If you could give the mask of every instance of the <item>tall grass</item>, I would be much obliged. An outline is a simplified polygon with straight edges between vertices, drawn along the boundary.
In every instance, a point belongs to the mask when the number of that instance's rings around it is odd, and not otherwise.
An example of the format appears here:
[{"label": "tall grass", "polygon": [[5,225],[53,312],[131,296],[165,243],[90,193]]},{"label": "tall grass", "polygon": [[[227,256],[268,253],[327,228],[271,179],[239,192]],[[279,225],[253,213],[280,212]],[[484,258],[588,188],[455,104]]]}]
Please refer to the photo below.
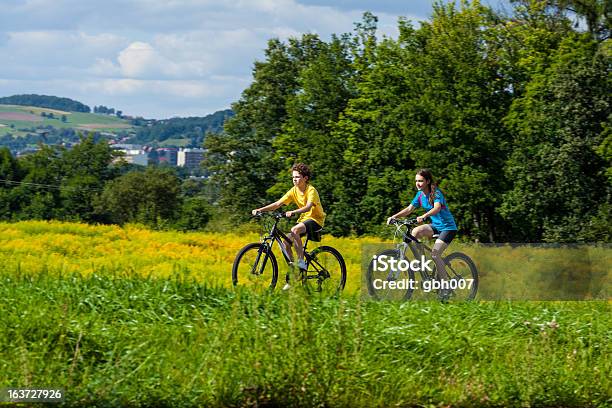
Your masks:
[{"label": "tall grass", "polygon": [[244,243],[257,239],[256,235],[189,234],[153,232],[133,226],[124,228],[61,223],[29,222],[0,226],[0,387],[64,387],[68,406],[244,406],[281,405],[322,406],[476,406],[605,407],[612,403],[610,392],[611,312],[608,301],[570,302],[479,302],[461,304],[369,302],[358,297],[361,240],[326,239],[326,243],[338,247],[349,261],[349,278],[357,282],[340,299],[320,300],[301,292],[258,294],[229,288],[229,268],[234,255]]},{"label": "tall grass", "polygon": [[428,405],[487,406],[603,406],[610,402],[610,309],[606,302],[544,303],[496,303],[449,305],[422,302],[405,304],[364,302],[353,296],[340,300],[316,300],[299,293],[259,295],[204,285],[177,277],[165,279],[62,276],[38,275],[3,276],[0,287],[2,302],[0,345],[3,357],[0,366],[0,386],[23,387],[63,387],[69,405],[110,406],[122,405],[229,406],[267,404],[319,406],[424,406]]}]

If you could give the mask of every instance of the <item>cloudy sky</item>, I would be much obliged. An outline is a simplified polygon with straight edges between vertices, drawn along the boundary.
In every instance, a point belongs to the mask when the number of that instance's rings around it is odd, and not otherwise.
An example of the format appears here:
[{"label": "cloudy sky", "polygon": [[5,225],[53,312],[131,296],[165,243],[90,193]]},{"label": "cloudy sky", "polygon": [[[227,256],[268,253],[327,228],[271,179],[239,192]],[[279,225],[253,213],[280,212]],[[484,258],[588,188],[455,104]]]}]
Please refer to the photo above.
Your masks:
[{"label": "cloudy sky", "polygon": [[[174,116],[201,116],[229,107],[249,84],[254,60],[262,59],[267,40],[274,37],[284,39],[307,32],[317,33],[326,41],[332,33],[350,32],[366,9],[379,16],[379,34],[395,37],[397,17],[404,16],[414,21],[429,19],[432,1],[418,0],[113,0],[0,0],[0,96],[33,93],[73,98],[90,106],[103,105],[121,110],[126,114],[155,118],[166,118]],[[484,4],[499,6],[508,2],[501,0],[480,0]]]}]

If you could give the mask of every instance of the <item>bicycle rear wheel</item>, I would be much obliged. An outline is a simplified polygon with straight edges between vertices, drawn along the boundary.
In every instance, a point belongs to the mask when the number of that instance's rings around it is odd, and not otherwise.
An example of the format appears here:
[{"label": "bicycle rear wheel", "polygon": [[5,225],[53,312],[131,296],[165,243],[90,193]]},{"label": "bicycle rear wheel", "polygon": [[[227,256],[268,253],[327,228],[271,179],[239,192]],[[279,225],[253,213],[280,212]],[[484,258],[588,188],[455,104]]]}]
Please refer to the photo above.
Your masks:
[{"label": "bicycle rear wheel", "polygon": [[307,272],[302,276],[304,288],[309,292],[321,293],[321,296],[330,297],[337,296],[344,288],[346,281],[346,267],[344,259],[336,249],[328,246],[320,246],[308,254],[306,261],[307,263]]},{"label": "bicycle rear wheel", "polygon": [[242,248],[237,255],[234,261],[232,269],[232,282],[234,286],[248,287],[256,291],[273,290],[277,282],[278,276],[278,266],[277,261],[269,246],[259,243],[251,243]]},{"label": "bicycle rear wheel", "polygon": [[450,254],[444,258],[446,272],[448,273],[448,284],[451,292],[449,300],[463,301],[475,299],[478,287],[478,274],[477,269],[473,261],[465,254],[458,252]]}]

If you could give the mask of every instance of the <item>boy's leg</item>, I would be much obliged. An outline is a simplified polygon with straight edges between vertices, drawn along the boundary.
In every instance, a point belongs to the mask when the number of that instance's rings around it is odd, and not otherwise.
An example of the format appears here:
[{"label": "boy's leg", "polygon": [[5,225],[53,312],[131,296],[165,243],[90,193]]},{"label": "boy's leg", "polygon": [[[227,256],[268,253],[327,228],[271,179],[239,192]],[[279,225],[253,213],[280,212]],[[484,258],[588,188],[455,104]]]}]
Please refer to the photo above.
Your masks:
[{"label": "boy's leg", "polygon": [[297,223],[291,230],[291,234],[296,251],[298,261],[304,259],[303,247],[301,238],[301,234],[307,233],[306,227],[304,223]]},{"label": "boy's leg", "polygon": [[[283,241],[283,242],[285,250],[286,250],[289,257],[290,262],[293,262],[293,252],[292,250],[293,244],[291,241],[287,240]],[[291,238],[290,236],[289,238]]]},{"label": "boy's leg", "polygon": [[[287,253],[289,257],[289,261],[292,263],[294,259],[293,254],[292,248],[293,244],[289,240],[285,240],[284,239],[283,244]],[[284,287],[283,286],[283,290],[287,290],[289,288],[290,276],[289,271],[287,271],[285,278],[286,283]]]}]

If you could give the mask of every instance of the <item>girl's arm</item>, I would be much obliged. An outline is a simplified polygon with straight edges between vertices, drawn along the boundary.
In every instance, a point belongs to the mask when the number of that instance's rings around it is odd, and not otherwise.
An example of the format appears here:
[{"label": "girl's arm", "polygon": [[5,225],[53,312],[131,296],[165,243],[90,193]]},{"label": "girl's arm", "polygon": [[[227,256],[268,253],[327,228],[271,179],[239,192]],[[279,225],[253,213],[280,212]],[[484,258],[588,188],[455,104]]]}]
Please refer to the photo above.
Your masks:
[{"label": "girl's arm", "polygon": [[417,218],[417,221],[420,223],[426,220],[427,218],[437,214],[441,211],[442,207],[440,202],[435,202],[433,208]]},{"label": "girl's arm", "polygon": [[397,213],[388,218],[387,223],[388,224],[390,224],[391,220],[394,219],[406,216],[413,212],[415,208],[411,203],[410,205]]}]

